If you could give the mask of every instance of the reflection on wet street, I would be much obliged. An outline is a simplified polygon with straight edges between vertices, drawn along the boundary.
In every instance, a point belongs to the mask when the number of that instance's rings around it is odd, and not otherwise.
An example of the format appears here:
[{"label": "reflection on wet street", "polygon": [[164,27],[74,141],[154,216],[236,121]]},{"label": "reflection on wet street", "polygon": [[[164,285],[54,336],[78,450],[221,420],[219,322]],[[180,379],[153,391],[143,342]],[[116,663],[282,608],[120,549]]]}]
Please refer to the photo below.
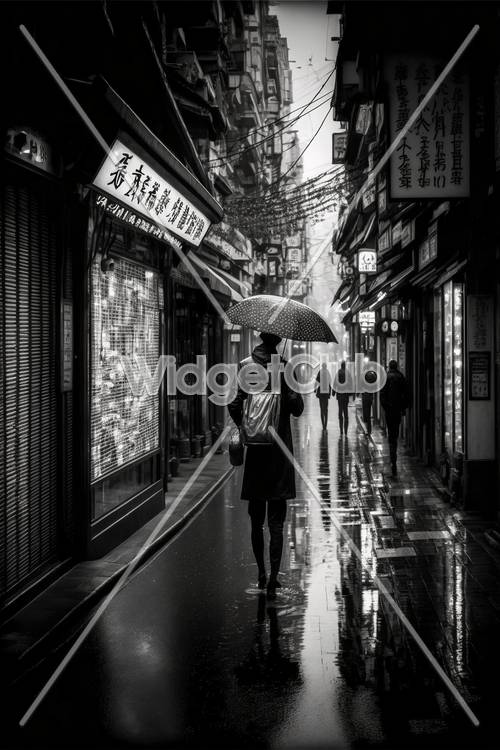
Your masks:
[{"label": "reflection on wet street", "polygon": [[[484,554],[472,528],[437,497],[426,471],[401,458],[401,479],[391,485],[385,476],[387,458],[384,438],[367,439],[357,422],[353,404],[348,436],[340,436],[334,407],[330,409],[328,431],[322,431],[316,402],[309,398],[303,418],[294,423],[295,455],[319,491],[320,504],[298,479],[297,499],[289,502],[280,589],[276,599],[270,601],[257,587],[257,570],[252,556],[246,503],[239,500],[240,473],[175,540],[153,558],[122,590],[23,734],[23,742],[37,746],[75,746],[75,727],[79,727],[80,747],[198,747],[315,749],[320,748],[485,747],[495,711],[492,688],[497,665],[498,593],[492,598],[498,579],[498,560]],[[379,576],[483,724],[475,731],[374,584],[374,574]],[[344,530],[362,553],[363,567],[338,529]],[[485,581],[491,583],[490,596],[484,589]],[[487,657],[480,643],[489,643]]]}]

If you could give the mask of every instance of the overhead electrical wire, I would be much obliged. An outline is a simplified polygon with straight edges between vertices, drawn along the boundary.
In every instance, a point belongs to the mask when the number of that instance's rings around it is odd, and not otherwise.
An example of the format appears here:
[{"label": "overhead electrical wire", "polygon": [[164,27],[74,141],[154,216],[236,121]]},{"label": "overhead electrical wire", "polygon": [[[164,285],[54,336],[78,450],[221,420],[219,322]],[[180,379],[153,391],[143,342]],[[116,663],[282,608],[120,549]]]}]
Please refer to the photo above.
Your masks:
[{"label": "overhead electrical wire", "polygon": [[[275,137],[278,133],[290,127],[301,118],[310,105],[311,106],[319,96],[321,92],[325,87],[331,77],[335,71],[335,66],[330,72],[321,86],[316,93],[312,98],[302,109],[300,114],[290,123],[280,130],[271,134],[263,139],[262,138],[262,142],[266,141],[271,137]],[[208,160],[203,163],[208,164],[213,161],[224,161],[231,157],[231,154],[229,154],[225,157],[217,157],[212,160]],[[257,144],[255,144],[250,148],[254,148]]]},{"label": "overhead electrical wire", "polygon": [[[323,126],[329,114],[332,107],[330,106],[319,126],[305,147],[294,162],[284,174],[280,176],[279,181],[283,180],[295,167],[302,158],[305,153],[316,137]],[[266,188],[267,191],[270,188]]]},{"label": "overhead electrical wire", "polygon": [[[238,150],[234,150],[225,156],[216,157],[202,162],[207,166],[214,162],[224,163],[234,159],[239,159],[241,155],[259,146],[283,132],[287,130],[295,124],[300,118],[310,114],[328,102],[328,98],[324,100],[311,109],[295,118],[292,122],[286,123],[283,127],[276,131],[274,131],[265,136],[260,140],[253,144],[250,144]],[[248,135],[243,138],[246,139]]]},{"label": "overhead electrical wire", "polygon": [[[260,131],[270,127],[285,120],[293,114],[305,106],[301,104],[287,113],[276,119],[255,128],[250,128],[246,134],[232,139],[232,143],[242,140],[246,140],[250,136],[256,134]],[[326,101],[328,97],[331,97],[333,92],[330,91],[318,97],[318,101],[323,99]],[[226,157],[214,157],[214,160],[218,159]]]}]

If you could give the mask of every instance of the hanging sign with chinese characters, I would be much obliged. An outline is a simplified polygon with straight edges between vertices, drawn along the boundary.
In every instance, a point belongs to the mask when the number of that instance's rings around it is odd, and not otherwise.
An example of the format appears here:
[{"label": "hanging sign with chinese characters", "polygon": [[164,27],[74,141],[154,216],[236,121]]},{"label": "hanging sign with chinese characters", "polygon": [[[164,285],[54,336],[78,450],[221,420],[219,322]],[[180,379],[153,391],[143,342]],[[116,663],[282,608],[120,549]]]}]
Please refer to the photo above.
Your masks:
[{"label": "hanging sign with chinese characters", "polygon": [[336,132],[332,133],[332,164],[341,164],[345,162],[346,155],[347,141],[347,134],[346,130],[341,132]]},{"label": "hanging sign with chinese characters", "polygon": [[145,217],[152,224],[160,227],[195,246],[199,246],[210,226],[210,220],[186,198],[129,148],[116,140],[93,182],[95,186],[129,208]]},{"label": "hanging sign with chinese characters", "polygon": [[[469,155],[469,80],[463,70],[453,69],[416,120],[412,127],[400,141],[390,160],[391,197],[417,199],[468,197],[469,193],[470,160]],[[385,74],[390,93],[390,133],[392,139],[401,131],[442,70],[444,64],[434,58],[402,54],[388,58]]]},{"label": "hanging sign with chinese characters", "polygon": [[361,248],[358,252],[358,269],[359,273],[374,274],[377,272],[377,252],[372,249]]}]

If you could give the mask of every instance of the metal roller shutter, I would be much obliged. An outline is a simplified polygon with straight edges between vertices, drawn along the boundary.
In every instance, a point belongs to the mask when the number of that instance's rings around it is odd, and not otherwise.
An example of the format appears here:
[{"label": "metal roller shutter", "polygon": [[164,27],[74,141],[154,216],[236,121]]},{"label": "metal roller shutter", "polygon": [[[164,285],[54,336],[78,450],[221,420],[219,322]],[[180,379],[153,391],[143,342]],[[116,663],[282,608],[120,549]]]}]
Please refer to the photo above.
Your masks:
[{"label": "metal roller shutter", "polygon": [[57,404],[56,381],[56,311],[57,247],[55,223],[52,219],[47,192],[42,184],[40,188],[7,184],[3,191],[0,267],[1,298],[0,311],[0,386],[2,393],[0,405],[0,510],[2,517],[0,528],[0,593],[4,594],[19,586],[38,569],[56,559],[57,545]]}]

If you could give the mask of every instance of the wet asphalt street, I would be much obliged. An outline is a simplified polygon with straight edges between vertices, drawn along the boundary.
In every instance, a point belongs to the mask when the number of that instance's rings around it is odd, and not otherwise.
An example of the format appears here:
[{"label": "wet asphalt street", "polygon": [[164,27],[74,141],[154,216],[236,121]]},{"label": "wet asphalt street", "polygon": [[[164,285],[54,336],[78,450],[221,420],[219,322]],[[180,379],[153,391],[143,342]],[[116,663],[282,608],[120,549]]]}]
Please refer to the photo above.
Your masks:
[{"label": "wet asphalt street", "polygon": [[[467,634],[462,581],[446,572],[451,560],[463,553],[464,538],[443,527],[437,503],[418,483],[392,490],[392,504],[387,504],[384,443],[368,441],[357,425],[352,405],[348,438],[339,436],[334,402],[330,409],[328,432],[321,432],[317,399],[308,398],[304,415],[294,423],[295,455],[321,494],[321,507],[298,479],[298,497],[288,505],[281,575],[282,588],[273,602],[256,588],[257,571],[251,551],[246,503],[239,500],[239,470],[188,527],[140,570],[113,601],[89,637],[14,744],[33,747],[267,748],[289,750],[425,747],[487,747],[487,729],[473,730],[397,620],[333,523],[333,513],[375,571],[384,580],[475,710],[489,711],[466,684]],[[15,698],[11,716],[26,709],[46,674],[34,672]],[[426,532],[408,533],[418,520],[418,508],[426,509]],[[449,649],[437,625],[449,627]],[[395,533],[406,524],[406,542]]]}]

